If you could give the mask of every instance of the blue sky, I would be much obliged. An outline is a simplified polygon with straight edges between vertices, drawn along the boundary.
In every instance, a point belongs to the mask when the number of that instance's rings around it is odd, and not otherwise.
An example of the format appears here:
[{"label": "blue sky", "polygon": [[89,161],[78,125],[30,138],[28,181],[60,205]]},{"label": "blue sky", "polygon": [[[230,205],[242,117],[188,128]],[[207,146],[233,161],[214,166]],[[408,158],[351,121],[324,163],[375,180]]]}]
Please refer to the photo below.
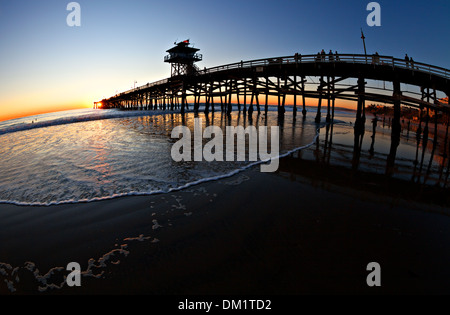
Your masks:
[{"label": "blue sky", "polygon": [[382,55],[391,55],[401,58],[407,53],[417,61],[450,68],[450,25],[449,21],[450,5],[449,0],[427,1],[377,1],[381,6],[381,27],[369,27],[366,23],[368,1],[354,0],[347,1],[325,0],[308,1],[294,0],[262,1],[173,0],[169,1],[119,0],[80,0],[81,12],[81,27],[69,27],[66,23],[68,0],[0,0],[0,120],[13,112],[27,113],[87,106],[92,106],[92,102],[130,88],[135,80],[141,85],[170,76],[170,66],[162,61],[165,53],[175,42],[189,38],[204,56],[199,67],[209,67],[238,61],[294,54],[313,54],[322,49],[332,49],[344,53],[364,53],[359,28],[364,29],[368,53],[378,52]]}]

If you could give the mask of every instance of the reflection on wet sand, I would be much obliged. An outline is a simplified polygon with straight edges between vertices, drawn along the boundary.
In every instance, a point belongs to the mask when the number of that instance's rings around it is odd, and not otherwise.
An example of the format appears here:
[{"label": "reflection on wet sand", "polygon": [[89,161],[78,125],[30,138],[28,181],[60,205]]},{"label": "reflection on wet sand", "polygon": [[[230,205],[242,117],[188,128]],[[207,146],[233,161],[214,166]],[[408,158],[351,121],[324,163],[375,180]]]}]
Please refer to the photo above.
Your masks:
[{"label": "reflection on wet sand", "polygon": [[[356,128],[353,124],[333,123],[328,124],[320,131],[320,135],[311,151],[313,159],[303,158],[305,151],[297,157],[291,156],[281,163],[281,171],[328,181],[335,181],[340,184],[358,187],[369,186],[379,193],[386,192],[400,196],[444,205],[448,205],[448,182],[450,163],[447,158],[448,154],[448,131],[443,137],[438,136],[438,121],[433,121],[433,134],[430,140],[430,122],[429,115],[422,116],[417,129],[415,142],[409,142],[409,134],[411,130],[411,122],[403,123],[404,129],[388,127],[384,117],[382,126],[378,126],[379,117],[368,120],[365,128]],[[371,137],[365,137],[366,132],[371,129]],[[384,128],[389,128],[390,132],[386,133]],[[389,148],[383,153],[383,147]]]},{"label": "reflection on wet sand", "polygon": [[[403,121],[397,125],[388,117],[380,118],[376,116],[365,119],[366,115],[363,111],[355,123],[348,122],[348,117],[344,117],[341,111],[337,112],[335,118],[335,110],[331,106],[332,110],[327,115],[329,123],[315,124],[320,135],[313,146],[307,150],[310,154],[301,150],[293,154],[301,160],[315,161],[319,165],[330,168],[341,167],[347,168],[352,177],[358,177],[363,173],[368,174],[373,173],[373,180],[377,179],[401,181],[427,190],[438,189],[447,189],[450,163],[447,159],[449,147],[448,142],[448,125],[444,136],[439,136],[437,119],[430,121],[429,110],[421,111],[418,124],[411,124],[411,121]],[[277,124],[280,128],[280,144],[287,149],[295,146],[296,143],[303,143],[305,124],[314,124],[314,122],[304,117],[300,120],[282,115],[269,117],[256,111],[248,111],[215,114],[197,114],[196,117],[204,118],[206,126],[217,125],[223,128],[228,125],[241,125],[245,128],[251,124],[258,128],[261,124],[266,126]],[[410,141],[411,132],[415,132],[415,142]],[[183,116],[182,122],[186,123]],[[365,135],[370,132],[370,136]]]}]

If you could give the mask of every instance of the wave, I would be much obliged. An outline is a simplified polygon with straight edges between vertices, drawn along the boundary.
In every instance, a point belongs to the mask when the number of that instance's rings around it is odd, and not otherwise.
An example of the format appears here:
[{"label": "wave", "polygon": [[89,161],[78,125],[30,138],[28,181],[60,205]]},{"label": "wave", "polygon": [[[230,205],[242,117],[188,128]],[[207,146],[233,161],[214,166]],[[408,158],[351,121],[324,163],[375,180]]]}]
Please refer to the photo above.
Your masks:
[{"label": "wave", "polygon": [[0,135],[23,131],[54,126],[64,125],[68,124],[93,121],[100,120],[121,118],[136,117],[159,115],[169,114],[178,112],[174,111],[162,110],[146,110],[138,111],[104,110],[100,111],[100,109],[98,112],[85,115],[76,116],[59,118],[52,120],[37,122],[32,121],[31,123],[19,123],[14,125],[3,127],[5,128],[0,129]]},{"label": "wave", "polygon": [[[169,110],[123,110],[112,109],[108,110],[96,110],[88,114],[76,116],[60,117],[54,119],[50,119],[46,116],[55,115],[58,117],[58,113],[52,113],[18,119],[20,121],[28,120],[32,122],[19,122],[16,124],[8,124],[4,127],[1,127],[2,123],[0,123],[0,135],[29,130],[69,124],[75,123],[109,119],[150,116],[169,114],[180,114],[178,110],[173,111]],[[271,112],[279,111],[276,105],[268,105],[268,111]],[[33,117],[37,118],[44,117],[45,121],[34,121]],[[293,108],[289,106],[286,108],[286,112],[292,112]],[[334,120],[334,123],[344,124],[347,122]],[[186,110],[186,114],[194,111],[192,110]],[[237,105],[233,104],[233,108],[237,110]],[[315,110],[315,108],[306,107],[309,109]],[[199,110],[203,109],[202,103]]]},{"label": "wave", "polygon": [[280,159],[301,150],[306,149],[315,144],[320,134],[320,129],[324,127],[325,123],[316,129],[316,134],[311,142],[305,145],[293,149],[278,155],[278,156],[271,159],[262,160],[253,162],[224,174],[220,175],[202,178],[191,182],[186,183],[177,187],[174,187],[167,189],[154,190],[145,192],[140,192],[134,191],[106,196],[90,198],[88,199],[71,200],[53,201],[44,203],[42,202],[25,202],[9,200],[0,200],[0,204],[9,204],[19,206],[41,206],[46,207],[67,204],[87,203],[108,200],[122,197],[141,196],[147,196],[159,194],[165,194],[183,190],[193,186],[212,181],[215,181],[231,177],[237,174],[256,166],[269,162],[273,159]]}]

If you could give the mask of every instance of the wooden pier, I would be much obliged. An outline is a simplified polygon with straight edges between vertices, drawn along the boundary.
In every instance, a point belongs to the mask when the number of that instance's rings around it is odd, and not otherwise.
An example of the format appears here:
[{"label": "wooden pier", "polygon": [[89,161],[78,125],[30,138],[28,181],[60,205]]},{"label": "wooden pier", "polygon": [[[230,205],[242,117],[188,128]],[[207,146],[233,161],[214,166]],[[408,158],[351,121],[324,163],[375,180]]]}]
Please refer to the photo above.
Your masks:
[{"label": "wooden pier", "polygon": [[[216,67],[199,69],[194,63],[202,60],[202,55],[198,54],[198,49],[189,46],[189,40],[185,40],[169,50],[163,61],[171,63],[171,77],[135,88],[94,103],[94,108],[133,110],[167,110],[185,113],[191,103],[194,112],[199,113],[201,103],[205,113],[215,112],[220,105],[220,112],[230,114],[235,104],[238,111],[251,116],[255,111],[259,114],[268,111],[269,97],[277,99],[278,112],[281,117],[285,114],[288,96],[292,101],[293,113],[295,118],[300,107],[303,117],[307,115],[306,107],[307,99],[317,99],[316,123],[322,122],[322,110],[326,106],[325,122],[330,123],[334,116],[335,103],[337,99],[356,102],[355,131],[363,132],[366,119],[366,102],[377,102],[393,105],[394,111],[392,134],[395,139],[400,132],[401,106],[420,109],[420,125],[425,119],[425,132],[428,128],[430,110],[437,114],[449,115],[450,77],[450,70],[439,67],[389,56],[350,54],[338,54],[296,55],[239,62]],[[438,98],[438,93],[447,96],[447,101],[442,97]],[[375,82],[384,84],[383,88],[376,86]]]},{"label": "wooden pier", "polygon": [[[365,103],[368,101],[392,104],[399,115],[401,106],[406,106],[448,113],[449,105],[439,100],[436,92],[442,92],[450,96],[450,70],[416,62],[412,65],[404,60],[386,56],[346,55],[335,56],[330,61],[328,55],[324,61],[315,55],[302,56],[298,55],[241,62],[200,70],[188,75],[177,75],[132,89],[95,103],[96,107],[100,103],[104,109],[113,108],[143,110],[179,110],[182,114],[188,107],[188,103],[193,104],[194,111],[198,111],[200,103],[204,103],[204,112],[216,111],[216,105],[220,105],[220,110],[229,113],[232,109],[232,104],[237,104],[238,109],[249,113],[267,111],[269,95],[278,98],[278,107],[280,115],[285,112],[286,100],[288,96],[293,97],[293,114],[297,115],[298,105],[302,106],[302,114],[306,115],[306,99],[317,99],[317,108],[316,121],[320,121],[323,102],[327,101],[327,121],[330,120],[332,108],[336,99],[355,101],[357,105],[357,120],[363,120],[365,115]],[[366,79],[393,83],[391,88],[381,88],[367,86]],[[400,90],[403,84],[419,87],[421,93]],[[340,85],[341,81],[353,78],[358,82],[354,85]],[[311,77],[319,78],[317,83]],[[316,85],[316,89],[308,88]]]},{"label": "wooden pier", "polygon": [[[444,158],[450,155],[450,148],[448,132],[450,121],[450,108],[448,100],[450,93],[450,70],[418,62],[413,62],[388,56],[352,54],[296,55],[245,61],[209,68],[200,69],[193,63],[202,59],[202,55],[197,54],[198,49],[188,47],[190,41],[184,41],[168,51],[165,61],[172,63],[171,77],[135,88],[94,103],[94,107],[105,109],[116,108],[124,110],[167,110],[185,113],[191,105],[194,112],[199,113],[201,106],[205,114],[219,110],[224,114],[231,114],[234,104],[238,110],[251,118],[254,112],[267,114],[269,103],[269,97],[276,100],[279,116],[284,118],[288,97],[291,101],[294,119],[300,109],[304,118],[307,114],[306,105],[312,98],[317,105],[315,116],[316,123],[332,123],[334,118],[335,103],[337,99],[355,102],[356,107],[355,134],[355,145],[361,142],[365,132],[366,112],[366,102],[377,102],[392,105],[393,111],[390,153],[388,157],[388,163],[394,163],[400,141],[402,109],[406,107],[418,109],[419,119],[419,127],[416,134],[419,147],[421,140],[425,146],[428,139],[432,110],[434,114],[434,134],[437,134],[437,116],[443,116],[447,124],[445,139]],[[394,165],[388,165],[386,173],[390,173]],[[326,119],[321,116],[326,105]],[[436,146],[436,136],[432,146]],[[354,159],[357,166],[358,155]],[[379,87],[380,82],[385,86]]]}]

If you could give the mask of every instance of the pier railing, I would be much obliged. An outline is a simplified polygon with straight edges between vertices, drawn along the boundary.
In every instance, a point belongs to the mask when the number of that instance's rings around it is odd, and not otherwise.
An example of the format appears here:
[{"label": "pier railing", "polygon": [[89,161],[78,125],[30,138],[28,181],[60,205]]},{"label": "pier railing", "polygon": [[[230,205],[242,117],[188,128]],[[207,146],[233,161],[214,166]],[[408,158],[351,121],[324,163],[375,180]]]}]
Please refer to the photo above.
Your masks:
[{"label": "pier railing", "polygon": [[164,59],[165,62],[169,62],[170,61],[178,58],[183,59],[195,60],[196,61],[201,61],[203,57],[202,54],[197,53],[190,55],[191,54],[181,53],[172,53],[170,54],[165,56]]},{"label": "pier railing", "polygon": [[[369,55],[357,54],[344,54],[306,55],[297,54],[292,56],[277,57],[238,62],[204,69],[199,71],[197,75],[202,75],[211,74],[227,70],[263,67],[276,65],[299,64],[305,64],[314,63],[318,64],[327,63],[366,64],[370,64],[376,66],[389,66],[393,68],[400,68],[423,72],[428,74],[442,77],[446,79],[450,80],[450,70],[448,69],[414,61],[412,62],[390,56]],[[168,83],[170,79],[165,79],[147,84],[121,93],[120,95],[127,94],[151,87]]]},{"label": "pier railing", "polygon": [[268,58],[248,61],[244,61],[210,68],[201,71],[200,73],[213,73],[219,71],[241,68],[275,65],[302,63],[341,63],[364,64],[382,65],[410,69],[416,71],[420,71],[450,79],[450,70],[443,68],[413,61],[412,62],[390,56],[385,56],[365,55],[349,54],[302,55],[298,55],[272,58]]}]

